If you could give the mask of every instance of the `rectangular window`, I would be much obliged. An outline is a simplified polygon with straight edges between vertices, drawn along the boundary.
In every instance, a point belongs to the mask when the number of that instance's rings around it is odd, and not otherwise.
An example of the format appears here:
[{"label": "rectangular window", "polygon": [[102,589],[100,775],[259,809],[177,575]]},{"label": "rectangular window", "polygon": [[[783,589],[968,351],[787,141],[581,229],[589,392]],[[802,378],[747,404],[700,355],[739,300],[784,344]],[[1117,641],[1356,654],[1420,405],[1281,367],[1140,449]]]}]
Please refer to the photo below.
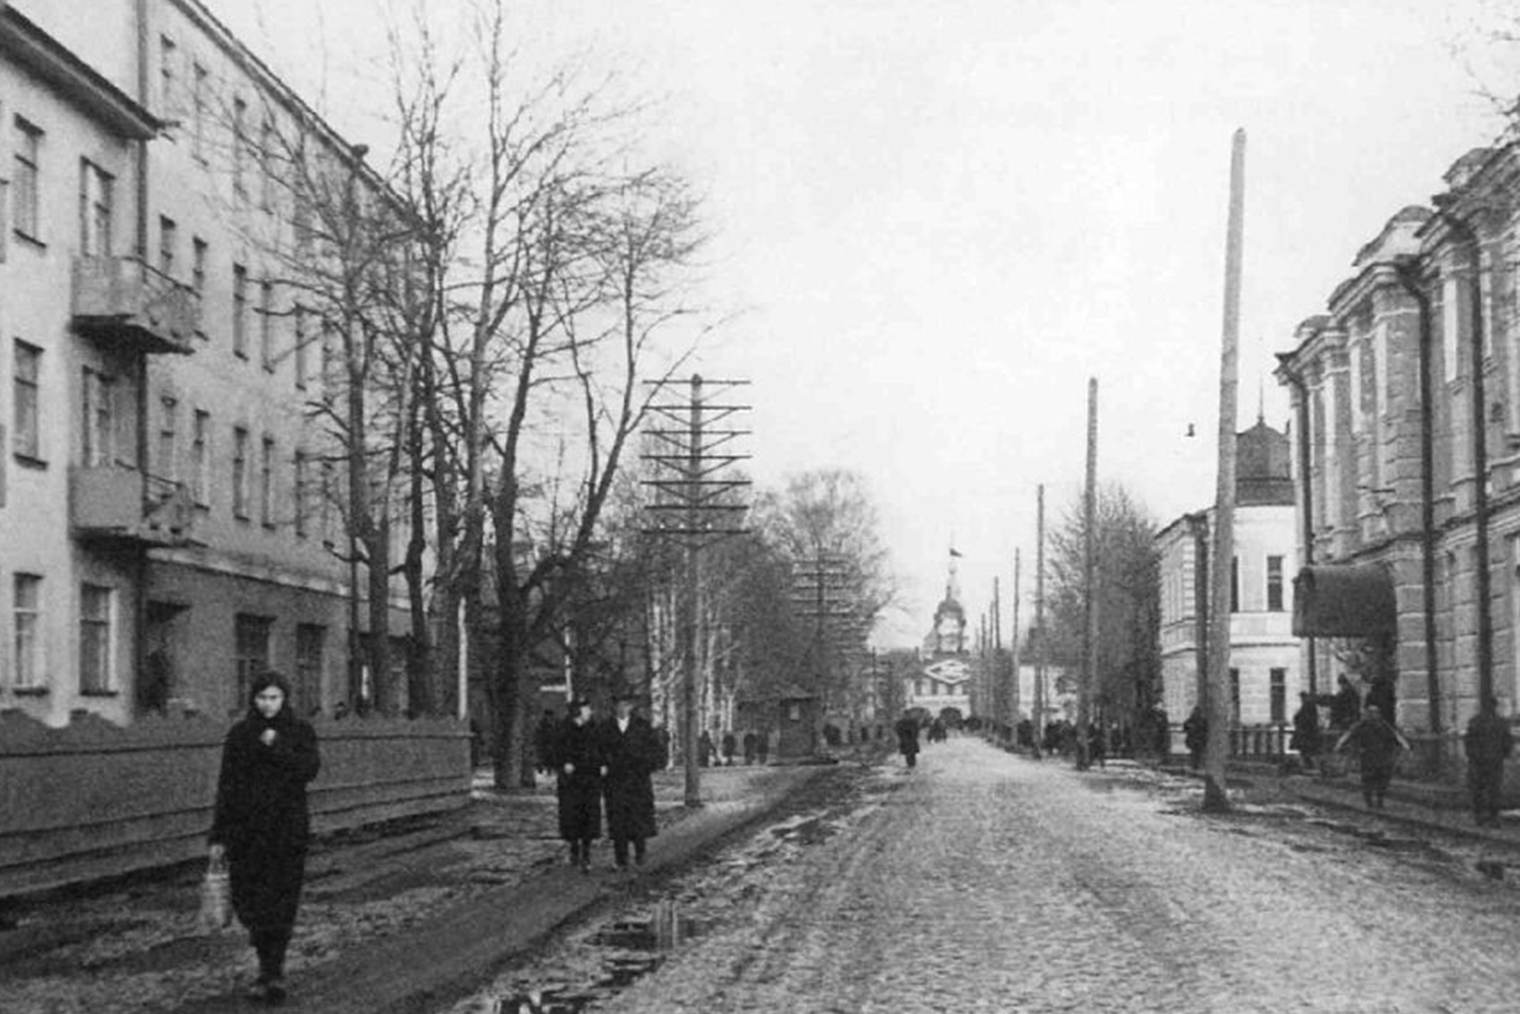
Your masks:
[{"label": "rectangular window", "polygon": [[1271,668],[1269,672],[1270,714],[1270,721],[1274,724],[1283,724],[1287,719],[1287,697],[1286,676],[1287,670],[1283,668]]},{"label": "rectangular window", "polygon": [[159,223],[159,250],[158,263],[159,271],[167,277],[171,278],[175,277],[175,264],[177,248],[177,225],[175,221],[165,216],[160,216]]},{"label": "rectangular window", "polygon": [[13,580],[13,610],[15,686],[19,689],[41,688],[45,670],[43,665],[42,606],[42,577],[33,574],[15,573]]},{"label": "rectangular window", "polygon": [[112,247],[112,202],[114,178],[100,167],[86,159],[81,159],[79,195],[80,251],[83,256],[105,257],[110,255]]},{"label": "rectangular window", "polygon": [[160,422],[158,438],[158,450],[155,468],[157,476],[172,481],[178,481],[177,462],[178,448],[177,433],[177,399],[166,396],[160,400]]},{"label": "rectangular window", "polygon": [[232,148],[232,182],[234,194],[240,198],[246,198],[245,175],[245,165],[247,150],[246,123],[247,102],[240,98],[235,98],[233,103],[231,144]]},{"label": "rectangular window", "polygon": [[14,450],[17,455],[35,460],[41,457],[40,426],[40,398],[41,350],[18,340],[14,346]]},{"label": "rectangular window", "polygon": [[192,153],[197,158],[204,159],[209,97],[209,72],[199,64],[194,64],[192,68]]},{"label": "rectangular window", "polygon": [[40,239],[39,207],[40,203],[40,162],[43,131],[21,117],[16,117],[14,123],[15,128],[14,149],[13,227],[18,234],[35,241]]},{"label": "rectangular window", "polygon": [[260,207],[267,212],[272,207],[274,182],[269,169],[275,144],[274,127],[272,121],[266,119],[262,122],[260,130],[260,146],[256,154],[260,183]]},{"label": "rectangular window", "polygon": [[234,354],[243,358],[247,357],[247,333],[246,329],[247,317],[248,281],[247,270],[243,265],[233,264],[232,340]]},{"label": "rectangular window", "polygon": [[248,516],[247,509],[248,453],[249,433],[245,428],[235,427],[233,431],[234,442],[232,464],[232,481],[233,513],[235,517],[246,520]]},{"label": "rectangular window", "polygon": [[312,232],[310,199],[302,186],[296,186],[293,191],[292,200],[292,229],[295,252],[300,256],[310,250]]},{"label": "rectangular window", "polygon": [[192,268],[191,281],[192,289],[198,297],[204,299],[208,252],[208,243],[200,237],[192,237]]},{"label": "rectangular window", "polygon": [[273,372],[275,367],[273,326],[274,320],[273,297],[273,284],[265,279],[260,285],[260,341],[261,363],[266,371]]},{"label": "rectangular window", "polygon": [[177,56],[177,47],[173,40],[166,36],[160,36],[160,107],[166,118],[171,118],[179,111],[177,106],[178,98],[176,86]]},{"label": "rectangular window", "polygon": [[1239,557],[1233,557],[1231,563],[1230,588],[1230,612],[1234,613],[1241,611],[1239,569]]},{"label": "rectangular window", "polygon": [[192,463],[191,480],[193,501],[199,506],[206,507],[210,502],[211,454],[210,442],[211,436],[210,413],[199,409],[194,412],[192,439]]},{"label": "rectangular window", "polygon": [[309,367],[306,309],[298,304],[293,311],[295,387],[302,390],[307,387]]},{"label": "rectangular window", "polygon": [[259,507],[261,524],[268,529],[274,527],[274,478],[275,442],[272,437],[265,436],[262,440],[260,470]]},{"label": "rectangular window", "polygon": [[320,530],[324,544],[331,546],[335,541],[333,517],[333,509],[336,493],[334,468],[331,462],[323,462],[321,467],[320,512]]},{"label": "rectangular window", "polygon": [[1272,555],[1267,557],[1266,563],[1267,569],[1267,579],[1266,594],[1268,611],[1279,612],[1284,610],[1284,600],[1283,557],[1279,555]]},{"label": "rectangular window", "polygon": [[84,367],[82,381],[82,446],[81,463],[88,467],[101,467],[111,465],[114,460],[114,436],[115,424],[113,379],[90,367]]},{"label": "rectangular window", "polygon": [[1231,711],[1231,726],[1239,726],[1241,719],[1241,688],[1240,669],[1231,667],[1229,671]]},{"label": "rectangular window", "polygon": [[111,588],[87,583],[81,586],[80,613],[80,691],[85,694],[109,693],[115,689],[112,626],[113,592]]},{"label": "rectangular window", "polygon": [[324,665],[326,627],[313,624],[298,624],[296,630],[296,648],[295,679],[293,688],[294,704],[298,709],[297,714],[308,714],[321,705],[322,680]]},{"label": "rectangular window", "polygon": [[292,491],[294,512],[294,525],[296,536],[304,538],[308,533],[307,525],[309,468],[307,455],[304,451],[296,450],[294,458]]},{"label": "rectangular window", "polygon": [[240,613],[235,616],[235,675],[237,690],[236,700],[241,704],[247,700],[254,679],[270,668],[270,636],[274,620],[269,617]]}]

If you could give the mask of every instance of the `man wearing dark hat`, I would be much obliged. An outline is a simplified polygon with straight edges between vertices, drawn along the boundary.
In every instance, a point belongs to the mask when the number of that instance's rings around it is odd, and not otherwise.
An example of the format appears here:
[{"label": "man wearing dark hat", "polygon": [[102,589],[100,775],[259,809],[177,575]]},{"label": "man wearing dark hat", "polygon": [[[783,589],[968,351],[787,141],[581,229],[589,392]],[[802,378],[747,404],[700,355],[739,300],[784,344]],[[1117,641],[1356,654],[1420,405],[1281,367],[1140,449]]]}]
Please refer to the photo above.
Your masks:
[{"label": "man wearing dark hat", "polygon": [[560,834],[571,846],[571,862],[585,871],[589,870],[592,842],[601,836],[602,757],[600,737],[592,719],[592,708],[588,699],[576,698],[569,703],[567,720],[561,724],[553,752],[557,781]]},{"label": "man wearing dark hat", "polygon": [[638,698],[631,693],[617,697],[615,716],[602,726],[601,751],[604,774],[603,784],[609,837],[613,841],[615,861],[619,869],[627,869],[631,842],[635,862],[641,866],[645,861],[646,841],[657,833],[652,782],[652,774],[665,764],[664,749],[658,736],[648,721],[634,713]]}]

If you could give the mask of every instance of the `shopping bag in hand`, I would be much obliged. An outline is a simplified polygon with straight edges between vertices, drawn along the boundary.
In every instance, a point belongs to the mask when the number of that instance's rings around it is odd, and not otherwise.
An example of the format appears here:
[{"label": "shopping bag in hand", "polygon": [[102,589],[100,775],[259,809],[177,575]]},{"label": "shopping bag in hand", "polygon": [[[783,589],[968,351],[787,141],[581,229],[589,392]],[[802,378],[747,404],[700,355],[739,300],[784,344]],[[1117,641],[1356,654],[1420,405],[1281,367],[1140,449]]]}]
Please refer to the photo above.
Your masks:
[{"label": "shopping bag in hand", "polygon": [[230,881],[225,859],[218,858],[210,860],[200,888],[200,901],[199,924],[202,932],[215,933],[232,925],[233,916],[230,898]]}]

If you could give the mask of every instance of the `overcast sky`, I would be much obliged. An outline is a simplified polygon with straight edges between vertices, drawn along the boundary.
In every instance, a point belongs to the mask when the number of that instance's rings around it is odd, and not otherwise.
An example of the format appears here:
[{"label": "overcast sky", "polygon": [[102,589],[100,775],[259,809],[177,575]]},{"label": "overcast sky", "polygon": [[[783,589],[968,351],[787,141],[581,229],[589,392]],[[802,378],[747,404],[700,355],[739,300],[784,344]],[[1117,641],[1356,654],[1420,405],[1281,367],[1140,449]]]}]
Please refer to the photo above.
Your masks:
[{"label": "overcast sky", "polygon": [[[1321,310],[1358,251],[1401,206],[1428,202],[1452,162],[1501,128],[1480,88],[1520,90],[1520,43],[1508,50],[1484,42],[1503,5],[1486,0],[1199,0],[533,0],[521,30],[547,50],[588,46],[667,104],[650,143],[674,155],[710,200],[714,302],[743,309],[699,367],[708,376],[749,378],[752,472],[767,484],[797,470],[839,465],[862,471],[875,492],[907,607],[876,639],[889,647],[918,641],[943,590],[951,538],[959,551],[963,602],[973,622],[989,606],[994,575],[1010,612],[1015,546],[1024,554],[1024,620],[1032,613],[1036,486],[1044,483],[1051,524],[1081,499],[1088,377],[1100,381],[1100,479],[1122,482],[1161,524],[1213,501],[1229,152],[1234,129],[1248,132],[1239,425],[1286,423],[1289,401],[1271,378],[1272,352],[1288,350],[1296,323]],[[207,0],[217,13],[299,91],[324,90],[320,105],[349,136],[362,132],[384,43],[377,0]],[[457,18],[457,4],[434,1],[433,16]]]}]

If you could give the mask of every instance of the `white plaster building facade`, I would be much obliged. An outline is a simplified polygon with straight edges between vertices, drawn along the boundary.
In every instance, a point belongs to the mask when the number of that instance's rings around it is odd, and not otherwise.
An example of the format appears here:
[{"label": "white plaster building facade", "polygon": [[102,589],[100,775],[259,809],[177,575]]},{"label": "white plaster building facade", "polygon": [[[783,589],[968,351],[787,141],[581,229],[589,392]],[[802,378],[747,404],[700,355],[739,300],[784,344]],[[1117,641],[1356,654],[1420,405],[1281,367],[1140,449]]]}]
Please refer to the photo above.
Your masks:
[{"label": "white plaster building facade", "polygon": [[291,676],[301,711],[331,706],[358,693],[347,675],[349,574],[336,552],[346,537],[335,499],[344,475],[324,428],[313,423],[312,405],[323,396],[333,338],[280,283],[271,252],[298,241],[300,210],[251,153],[276,132],[308,136],[314,152],[363,191],[376,184],[352,151],[195,0],[11,0],[0,7],[0,457],[0,705],[57,725],[80,709],[123,723],[176,699],[214,715],[241,709],[248,675],[273,666]]},{"label": "white plaster building facade", "polygon": [[[1253,428],[1237,435],[1237,505],[1235,510],[1230,659],[1232,707],[1236,725],[1252,726],[1290,723],[1301,689],[1300,641],[1292,635],[1293,577],[1296,572],[1295,515],[1287,436],[1259,420]],[[1199,700],[1198,644],[1205,633],[1199,619],[1207,613],[1208,559],[1213,508],[1178,518],[1159,532],[1160,630],[1163,701],[1177,738],[1181,723]]]}]

